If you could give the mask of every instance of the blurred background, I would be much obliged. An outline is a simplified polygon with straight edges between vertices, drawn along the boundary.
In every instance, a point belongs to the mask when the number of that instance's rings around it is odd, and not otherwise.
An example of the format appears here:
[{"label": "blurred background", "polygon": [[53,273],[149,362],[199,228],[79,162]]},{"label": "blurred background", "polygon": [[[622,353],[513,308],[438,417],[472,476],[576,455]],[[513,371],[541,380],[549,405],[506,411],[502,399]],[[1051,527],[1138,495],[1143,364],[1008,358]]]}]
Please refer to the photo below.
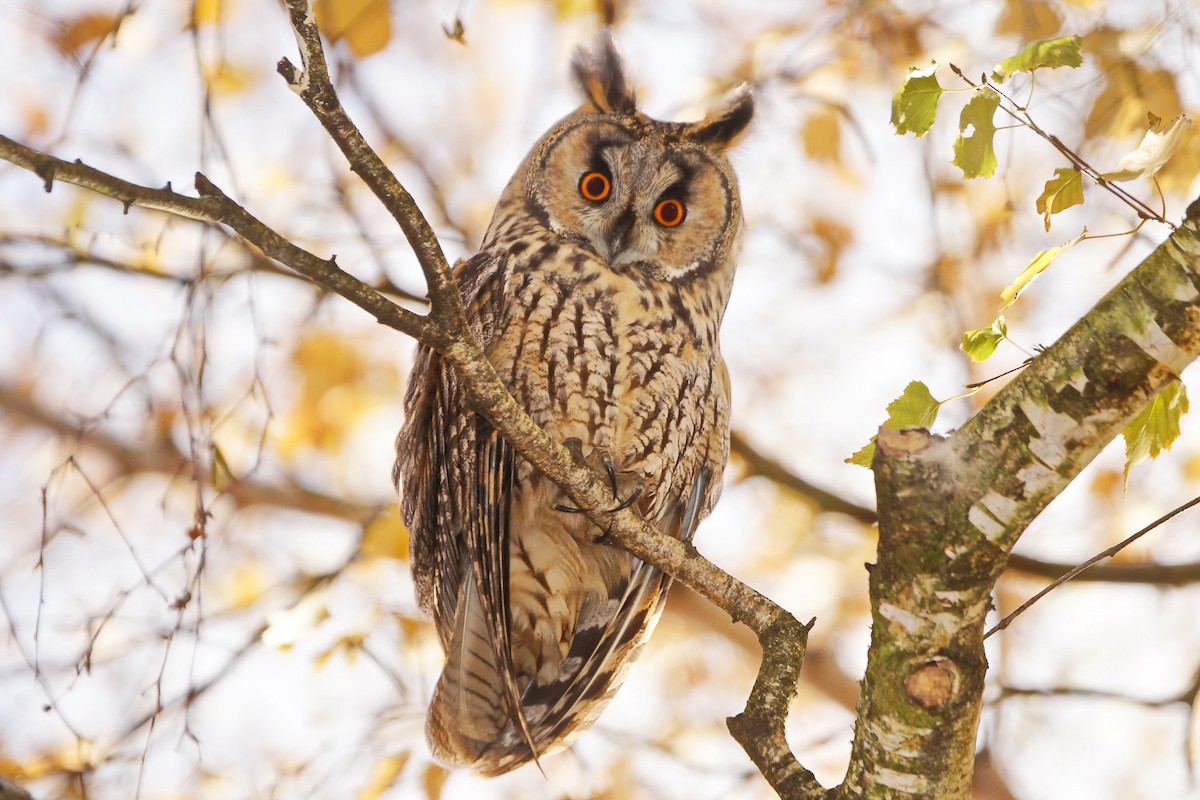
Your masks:
[{"label": "blurred background", "polygon": [[[654,637],[610,708],[569,752],[488,782],[432,763],[423,739],[424,710],[442,659],[432,628],[416,609],[390,472],[412,342],[274,265],[223,230],[122,205],[0,164],[0,771],[42,798],[767,798],[773,794],[723,727],[742,707],[759,662],[754,637],[678,586]],[[964,93],[943,96],[938,123],[924,139],[894,135],[889,109],[908,67],[953,63],[975,77],[1038,38],[1081,35],[1085,63],[1006,83],[1038,123],[1103,172],[1141,141],[1150,112],[1165,120],[1200,109],[1200,5],[1194,0],[863,0],[859,2],[504,0],[330,0],[318,8],[343,103],[420,203],[452,260],[474,252],[501,189],[536,137],[578,102],[567,72],[572,53],[610,19],[647,113],[662,119],[690,120],[737,81],[753,84],[759,107],[750,134],[734,154],[747,216],[744,250],[721,341],[733,377],[735,447],[721,504],[696,535],[703,553],[815,626],[788,732],[793,749],[827,786],[842,780],[869,631],[866,563],[874,558],[872,474],[843,460],[866,443],[909,381],[923,380],[939,400],[1012,368],[1055,339],[1169,233],[1161,224],[1072,247],[1006,313],[1010,339],[980,365],[958,349],[963,332],[988,326],[1001,308],[1000,293],[1037,253],[1079,235],[1130,232],[1137,216],[1095,185],[1047,231],[1034,202],[1063,158],[1028,129],[999,130],[997,176],[968,182],[951,162]],[[268,0],[0,0],[0,134],[139,183],[190,193],[198,170],[278,232],[419,310],[425,291],[402,235],[274,69],[297,51],[283,8]],[[989,691],[979,743],[977,798],[1196,798],[1200,587],[1147,566],[1133,583],[1081,582],[1062,587],[989,642]],[[1017,551],[1039,561],[1078,563],[1195,495],[1200,481],[1200,422],[1190,416],[1170,452],[1134,467],[1125,481],[1123,443],[1116,441],[1028,531]],[[1192,132],[1157,178],[1126,187],[1175,222],[1200,191],[1200,144]],[[1199,518],[1182,515],[1120,554],[1122,564],[1200,563]],[[995,604],[1005,614],[1047,583],[1045,577],[1012,571],[1000,581]],[[942,407],[936,430],[958,426],[1006,380]],[[942,87],[968,88],[943,65]]]}]

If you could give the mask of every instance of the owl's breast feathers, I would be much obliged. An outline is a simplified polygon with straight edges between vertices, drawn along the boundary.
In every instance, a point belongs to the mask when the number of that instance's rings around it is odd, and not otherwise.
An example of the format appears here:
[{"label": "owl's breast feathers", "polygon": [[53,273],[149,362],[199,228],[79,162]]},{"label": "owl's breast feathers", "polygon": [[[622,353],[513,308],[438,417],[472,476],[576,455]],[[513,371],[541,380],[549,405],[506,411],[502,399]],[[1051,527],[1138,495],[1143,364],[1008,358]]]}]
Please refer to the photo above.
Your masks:
[{"label": "owl's breast feathers", "polygon": [[[428,731],[436,756],[487,773],[500,773],[565,746],[604,708],[659,615],[670,579],[622,551],[593,541],[597,533],[584,516],[554,509],[569,502],[554,484],[514,454],[486,421],[469,411],[458,380],[435,353],[422,349],[406,401],[408,419],[400,437],[397,473],[403,480],[405,518],[413,534],[414,571],[422,604],[433,612],[448,659],[430,708]],[[688,537],[716,500],[728,449],[729,386],[715,337],[724,298],[709,297],[716,289],[651,281],[613,271],[591,251],[542,230],[542,237],[518,237],[517,245],[480,253],[457,268],[465,304],[484,350],[519,404],[556,440],[579,439],[585,459],[609,456],[622,486],[643,489],[636,508],[667,534]]]}]

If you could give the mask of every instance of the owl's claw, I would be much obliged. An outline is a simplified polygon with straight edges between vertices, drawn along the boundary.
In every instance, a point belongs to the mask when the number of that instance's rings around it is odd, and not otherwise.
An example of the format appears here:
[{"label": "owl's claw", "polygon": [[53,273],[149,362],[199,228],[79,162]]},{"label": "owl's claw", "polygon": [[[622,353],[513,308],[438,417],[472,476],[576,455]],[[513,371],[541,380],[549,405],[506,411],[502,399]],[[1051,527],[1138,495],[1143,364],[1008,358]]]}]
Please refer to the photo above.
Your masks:
[{"label": "owl's claw", "polygon": [[[607,451],[598,450],[594,453],[608,478],[613,496],[618,500],[621,496],[621,489],[617,472],[611,457]],[[587,459],[583,456],[581,439],[573,437],[564,441],[564,445],[571,453],[577,464],[594,469]],[[631,506],[641,497],[644,487],[639,483],[628,496],[613,507],[605,510],[605,513],[614,513],[625,509]],[[584,513],[583,509],[561,504],[555,504],[551,507],[558,511],[566,513]]]},{"label": "owl's claw", "polygon": [[[606,510],[611,514],[629,507],[640,497],[643,491],[643,487],[639,485],[633,491],[629,497],[613,508]],[[616,487],[614,484],[614,495],[616,495]]]},{"label": "owl's claw", "polygon": [[[601,455],[601,462],[609,478],[612,492],[615,497],[619,497],[619,489],[616,471],[610,456],[604,451]],[[623,504],[621,507],[625,507]]]}]

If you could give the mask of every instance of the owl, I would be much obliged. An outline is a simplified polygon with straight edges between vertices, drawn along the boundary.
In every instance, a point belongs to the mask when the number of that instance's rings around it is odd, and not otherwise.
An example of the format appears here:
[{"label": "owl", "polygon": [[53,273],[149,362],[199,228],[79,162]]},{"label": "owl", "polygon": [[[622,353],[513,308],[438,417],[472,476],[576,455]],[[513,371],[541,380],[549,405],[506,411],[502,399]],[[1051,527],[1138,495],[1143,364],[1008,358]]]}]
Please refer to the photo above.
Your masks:
[{"label": "owl", "polygon": [[[753,97],[744,85],[730,93],[707,118],[693,123],[660,122],[641,113],[611,38],[605,36],[592,51],[580,51],[572,67],[583,96],[582,106],[549,129],[534,146],[503,191],[479,252],[453,268],[475,337],[514,398],[549,436],[563,442],[611,488],[614,510],[629,507],[667,535],[687,540],[718,499],[727,454],[731,388],[717,338],[735,270],[743,218],[737,184],[726,153],[752,119]],[[421,345],[407,389],[394,473],[412,543],[412,567],[420,605],[432,615],[447,659],[432,696],[425,733],[438,760],[493,776],[566,747],[604,709],[658,619],[671,578],[610,544],[557,486],[525,461],[473,406],[461,379],[435,351]]]}]

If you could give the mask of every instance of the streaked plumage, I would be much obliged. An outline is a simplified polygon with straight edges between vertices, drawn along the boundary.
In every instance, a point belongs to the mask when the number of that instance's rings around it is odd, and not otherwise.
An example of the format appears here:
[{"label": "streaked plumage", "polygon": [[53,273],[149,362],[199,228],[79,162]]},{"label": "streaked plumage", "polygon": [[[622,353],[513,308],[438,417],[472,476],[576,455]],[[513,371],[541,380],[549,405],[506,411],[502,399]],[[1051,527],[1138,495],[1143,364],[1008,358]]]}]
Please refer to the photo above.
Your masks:
[{"label": "streaked plumage", "polygon": [[[605,461],[613,467],[617,489],[614,505],[636,496],[635,510],[670,535],[687,538],[716,502],[728,450],[729,383],[716,338],[734,273],[742,215],[735,178],[723,153],[744,129],[752,113],[751,96],[739,88],[707,119],[691,124],[657,122],[639,112],[611,42],[605,39],[593,54],[581,53],[574,68],[586,102],[542,136],[504,191],[479,253],[454,268],[477,339],[516,399],[551,437],[570,443],[603,476]],[[426,732],[435,755],[449,763],[496,775],[562,748],[593,721],[611,697],[660,613],[670,578],[623,552],[596,541],[599,534],[584,516],[561,508],[571,502],[471,410],[460,380],[435,352],[421,346],[406,395],[407,420],[399,438],[395,474],[412,540],[413,568],[420,604],[432,613],[447,660],[431,704]]]}]

